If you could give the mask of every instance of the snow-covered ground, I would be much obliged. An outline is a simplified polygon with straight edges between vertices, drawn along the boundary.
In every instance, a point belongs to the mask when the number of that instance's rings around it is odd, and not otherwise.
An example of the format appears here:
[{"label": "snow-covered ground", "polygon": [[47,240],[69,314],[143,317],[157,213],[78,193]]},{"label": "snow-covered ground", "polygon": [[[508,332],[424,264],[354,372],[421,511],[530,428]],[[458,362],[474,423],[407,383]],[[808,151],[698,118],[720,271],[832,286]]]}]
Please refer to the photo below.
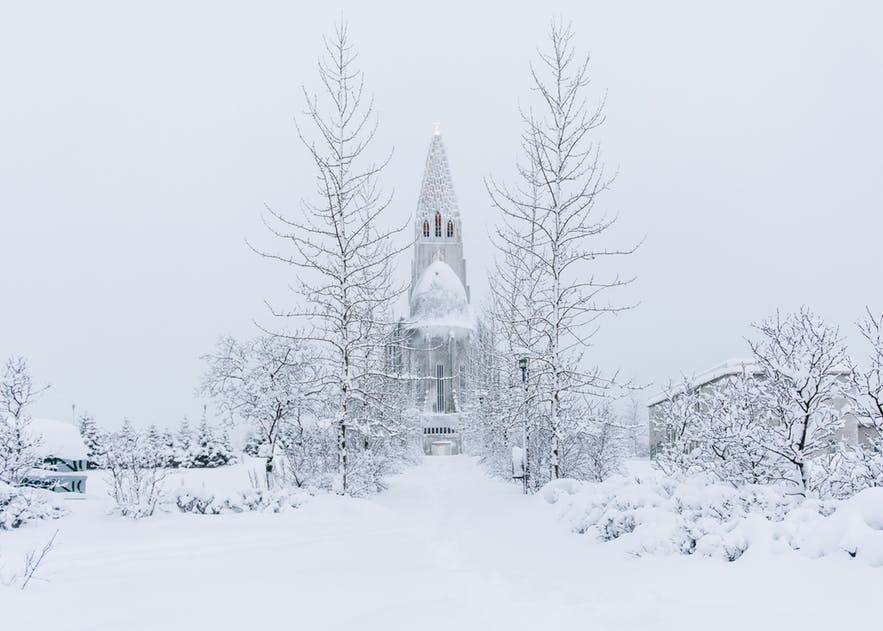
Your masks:
[{"label": "snow-covered ground", "polygon": [[[589,536],[574,534],[542,496],[522,497],[517,486],[488,478],[474,460],[465,457],[431,458],[393,478],[386,494],[360,501],[323,495],[284,513],[249,513],[212,516],[165,514],[137,521],[104,515],[107,506],[94,479],[87,500],[67,502],[71,513],[63,519],[0,534],[0,556],[8,574],[28,550],[42,544],[58,529],[57,545],[39,573],[48,581],[33,582],[25,591],[0,587],[0,629],[12,631],[41,628],[109,630],[300,628],[305,629],[659,629],[868,628],[879,623],[879,596],[883,569],[840,558],[808,559],[798,554],[746,555],[735,563],[683,556],[631,557],[616,546],[594,543]],[[227,489],[248,487],[245,467],[187,472],[187,483]]]}]

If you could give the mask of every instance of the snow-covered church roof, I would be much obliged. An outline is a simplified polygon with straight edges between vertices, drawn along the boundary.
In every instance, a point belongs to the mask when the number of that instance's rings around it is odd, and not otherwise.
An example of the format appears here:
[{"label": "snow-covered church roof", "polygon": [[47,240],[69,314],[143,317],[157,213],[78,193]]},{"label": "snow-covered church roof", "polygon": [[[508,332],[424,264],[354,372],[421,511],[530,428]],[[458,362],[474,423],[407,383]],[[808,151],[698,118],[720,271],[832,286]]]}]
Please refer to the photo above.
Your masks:
[{"label": "snow-covered church roof", "polygon": [[432,139],[426,162],[416,214],[418,223],[422,223],[423,218],[432,216],[439,211],[446,219],[459,217],[459,209],[453,186],[450,170],[444,146],[440,132],[436,129]]},{"label": "snow-covered church roof", "polygon": [[465,288],[454,270],[444,261],[436,260],[423,271],[412,291],[410,309],[410,323],[415,326],[426,327],[452,327],[474,329],[475,319],[469,304]]}]

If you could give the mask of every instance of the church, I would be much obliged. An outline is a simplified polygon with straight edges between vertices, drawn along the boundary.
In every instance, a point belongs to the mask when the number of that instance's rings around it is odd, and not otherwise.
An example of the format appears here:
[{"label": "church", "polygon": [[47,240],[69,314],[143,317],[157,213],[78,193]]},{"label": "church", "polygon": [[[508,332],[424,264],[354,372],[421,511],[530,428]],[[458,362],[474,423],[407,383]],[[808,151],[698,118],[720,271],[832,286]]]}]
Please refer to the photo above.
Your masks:
[{"label": "church", "polygon": [[462,239],[463,227],[441,134],[436,126],[429,148],[415,218],[415,240],[409,293],[409,315],[398,322],[399,353],[397,359],[400,372],[408,377],[410,402],[420,413],[424,452],[428,455],[456,455],[462,452],[462,427],[464,412],[470,401],[469,372],[477,322],[471,306]]}]

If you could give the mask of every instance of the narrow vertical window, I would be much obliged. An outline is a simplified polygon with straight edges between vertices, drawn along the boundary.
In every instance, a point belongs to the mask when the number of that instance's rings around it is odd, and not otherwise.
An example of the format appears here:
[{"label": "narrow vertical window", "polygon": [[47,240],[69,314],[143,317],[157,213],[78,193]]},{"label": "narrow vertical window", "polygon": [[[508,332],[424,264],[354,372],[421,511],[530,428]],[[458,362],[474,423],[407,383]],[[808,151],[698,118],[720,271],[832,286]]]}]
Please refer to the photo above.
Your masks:
[{"label": "narrow vertical window", "polygon": [[437,413],[445,413],[444,380],[444,364],[438,364],[436,369],[437,385]]},{"label": "narrow vertical window", "polygon": [[425,237],[429,237],[430,235],[430,226],[428,220],[425,220],[423,224],[423,236]]},{"label": "narrow vertical window", "polygon": [[454,227],[453,223],[450,219],[447,223],[446,234],[448,238],[452,238],[454,234]]},{"label": "narrow vertical window", "polygon": [[436,212],[435,217],[435,237],[442,237],[441,225],[442,227],[442,220],[440,212]]}]

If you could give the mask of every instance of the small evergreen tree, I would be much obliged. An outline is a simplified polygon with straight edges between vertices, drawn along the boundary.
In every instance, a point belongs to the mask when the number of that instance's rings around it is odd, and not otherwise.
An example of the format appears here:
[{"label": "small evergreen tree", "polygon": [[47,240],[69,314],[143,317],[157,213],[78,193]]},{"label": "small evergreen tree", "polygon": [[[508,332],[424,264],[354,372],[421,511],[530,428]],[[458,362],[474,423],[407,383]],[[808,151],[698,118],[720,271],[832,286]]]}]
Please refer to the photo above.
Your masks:
[{"label": "small evergreen tree", "polygon": [[176,437],[176,460],[179,467],[189,467],[193,466],[193,453],[194,449],[193,440],[193,434],[186,416],[182,421]]},{"label": "small evergreen tree", "polygon": [[88,412],[81,415],[79,422],[79,430],[87,450],[87,469],[94,469],[102,468],[105,464],[106,446],[106,439],[104,434],[98,427],[93,417]]},{"label": "small evergreen tree", "polygon": [[209,424],[204,415],[197,430],[193,454],[193,466],[200,468],[212,468],[226,465],[232,460],[232,450],[229,444],[229,439],[224,432],[220,438]]},{"label": "small evergreen tree", "polygon": [[133,427],[128,418],[124,418],[122,426],[118,436],[122,447],[130,451],[134,451],[139,441],[139,434]]},{"label": "small evergreen tree", "polygon": [[169,467],[168,460],[169,460],[164,436],[155,424],[151,424],[144,435],[145,443],[150,452],[152,458],[157,462],[158,466],[165,468]]},{"label": "small evergreen tree", "polygon": [[162,456],[166,468],[177,468],[181,466],[178,452],[176,439],[173,433],[167,428],[163,431],[162,438]]},{"label": "small evergreen tree", "polygon": [[196,431],[196,440],[194,446],[192,464],[193,467],[202,468],[213,467],[215,459],[215,448],[213,432],[212,432],[204,415]]},{"label": "small evergreen tree", "polygon": [[235,463],[236,457],[228,432],[223,429],[216,446],[216,452],[219,465],[217,466],[222,466]]},{"label": "small evergreen tree", "polygon": [[244,439],[242,451],[246,455],[258,458],[261,446],[265,441],[253,431],[249,429]]}]

